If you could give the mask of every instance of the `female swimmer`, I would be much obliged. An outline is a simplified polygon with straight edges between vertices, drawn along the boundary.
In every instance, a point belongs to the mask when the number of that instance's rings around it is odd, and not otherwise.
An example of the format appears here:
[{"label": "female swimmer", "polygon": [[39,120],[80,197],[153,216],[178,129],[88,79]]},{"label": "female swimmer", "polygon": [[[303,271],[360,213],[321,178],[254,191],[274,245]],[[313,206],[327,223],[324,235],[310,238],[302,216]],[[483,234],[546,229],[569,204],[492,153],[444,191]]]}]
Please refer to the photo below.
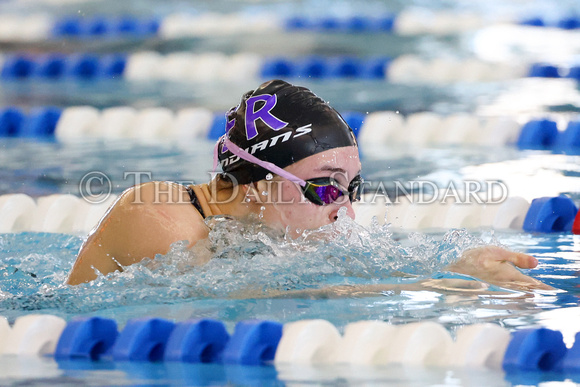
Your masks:
[{"label": "female swimmer", "polygon": [[[207,237],[209,230],[203,218],[218,215],[241,217],[256,214],[268,225],[295,235],[306,229],[315,229],[334,222],[341,207],[346,207],[347,216],[356,217],[351,204],[359,197],[362,180],[360,176],[361,166],[356,139],[351,129],[337,112],[308,89],[292,85],[279,79],[262,84],[259,88],[244,95],[239,105],[227,113],[226,134],[219,139],[215,149],[214,162],[219,162],[223,171],[208,183],[188,187],[168,182],[152,182],[139,185],[126,190],[109,210],[83,245],[67,282],[72,285],[90,281],[97,277],[96,271],[106,274],[159,254],[166,254],[175,241],[188,240],[190,247]],[[514,267],[531,268],[537,266],[537,260],[531,256],[490,246],[468,251],[450,270],[474,276],[492,283],[522,287],[546,287],[542,283],[523,274]]]}]

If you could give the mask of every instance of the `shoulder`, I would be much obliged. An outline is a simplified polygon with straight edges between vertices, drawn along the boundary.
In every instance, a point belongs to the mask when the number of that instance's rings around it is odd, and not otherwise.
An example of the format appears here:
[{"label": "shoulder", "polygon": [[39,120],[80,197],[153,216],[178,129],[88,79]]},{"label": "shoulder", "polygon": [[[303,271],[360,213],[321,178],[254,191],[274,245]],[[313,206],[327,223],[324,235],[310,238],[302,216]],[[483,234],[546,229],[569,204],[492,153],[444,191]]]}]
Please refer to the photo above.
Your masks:
[{"label": "shoulder", "polygon": [[[158,246],[161,240],[163,245],[180,240],[188,240],[191,245],[207,236],[208,229],[201,215],[191,203],[189,193],[186,187],[177,183],[154,181],[132,187],[123,192],[109,212],[101,221],[98,228],[102,230],[109,229],[124,235],[130,234],[130,239],[138,239],[144,244],[155,241]],[[147,241],[147,236],[151,236],[151,240]]]},{"label": "shoulder", "polygon": [[[163,227],[163,232],[182,237],[186,234],[191,233],[196,234],[207,233],[207,227],[199,211],[191,204],[190,197],[187,187],[177,183],[161,181],[154,181],[135,186],[125,191],[120,197],[113,210],[113,216],[117,216],[126,223],[132,223],[136,229],[154,225]],[[196,243],[189,236],[190,243]]]},{"label": "shoulder", "polygon": [[91,233],[79,253],[68,282],[74,284],[95,279],[95,269],[105,274],[140,261],[145,257],[154,258],[156,254],[167,254],[172,243],[187,240],[190,246],[207,237],[209,230],[200,214],[190,202],[187,188],[179,184],[167,182],[150,182],[127,189],[119,198],[100,221],[98,225]]},{"label": "shoulder", "polygon": [[152,181],[129,188],[122,193],[116,205],[132,207],[142,205],[156,205],[160,204],[181,205],[191,205],[189,193],[187,187],[177,183],[164,181]]}]

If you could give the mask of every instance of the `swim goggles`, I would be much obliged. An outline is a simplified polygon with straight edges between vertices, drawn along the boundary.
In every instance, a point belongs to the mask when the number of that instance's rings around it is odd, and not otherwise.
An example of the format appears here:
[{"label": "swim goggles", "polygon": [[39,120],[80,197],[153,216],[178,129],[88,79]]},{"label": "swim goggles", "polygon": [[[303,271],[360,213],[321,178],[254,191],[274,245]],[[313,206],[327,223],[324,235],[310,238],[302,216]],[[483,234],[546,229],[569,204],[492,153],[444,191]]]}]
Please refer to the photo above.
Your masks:
[{"label": "swim goggles", "polygon": [[[272,163],[261,160],[236,145],[225,134],[224,139],[224,144],[231,153],[247,161],[260,166],[265,169],[299,185],[306,199],[317,205],[325,205],[333,203],[343,196],[347,196],[351,203],[360,200],[363,183],[362,177],[358,175],[350,182],[348,188],[343,188],[333,177],[324,177],[304,180],[288,172]],[[214,150],[214,170],[217,166],[217,154],[219,141]]]},{"label": "swim goggles", "polygon": [[342,188],[340,184],[332,177],[324,177],[305,180],[305,186],[301,185],[301,189],[305,197],[314,204],[323,205],[333,203],[343,196],[348,196],[351,203],[360,200],[363,180],[361,176],[357,175],[349,184],[347,189]]}]

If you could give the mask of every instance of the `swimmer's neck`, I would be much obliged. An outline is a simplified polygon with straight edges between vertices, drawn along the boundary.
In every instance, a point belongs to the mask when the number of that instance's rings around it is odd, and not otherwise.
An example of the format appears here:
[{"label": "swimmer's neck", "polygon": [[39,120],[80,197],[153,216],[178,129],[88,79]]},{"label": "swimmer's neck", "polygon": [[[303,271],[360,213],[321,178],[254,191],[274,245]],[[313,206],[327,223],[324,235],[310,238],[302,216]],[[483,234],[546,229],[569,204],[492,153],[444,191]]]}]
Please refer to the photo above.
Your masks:
[{"label": "swimmer's neck", "polygon": [[195,191],[203,194],[206,202],[209,206],[210,211],[210,215],[229,215],[239,218],[243,218],[255,213],[259,210],[254,202],[246,202],[246,195],[247,187],[243,186],[225,186],[221,185],[214,180],[208,183],[199,185],[194,187]]}]

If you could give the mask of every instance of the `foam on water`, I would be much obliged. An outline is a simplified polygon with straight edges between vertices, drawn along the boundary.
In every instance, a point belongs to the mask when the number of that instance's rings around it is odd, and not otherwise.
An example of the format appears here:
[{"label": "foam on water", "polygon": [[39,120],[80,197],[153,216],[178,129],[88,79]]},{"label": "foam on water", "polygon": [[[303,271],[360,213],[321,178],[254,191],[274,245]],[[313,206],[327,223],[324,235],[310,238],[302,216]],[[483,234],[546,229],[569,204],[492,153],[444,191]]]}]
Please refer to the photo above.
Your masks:
[{"label": "foam on water", "polygon": [[426,276],[442,270],[466,249],[484,242],[464,231],[450,231],[439,241],[423,234],[412,234],[406,246],[396,241],[388,227],[375,224],[367,230],[351,220],[342,209],[337,223],[304,233],[299,239],[294,240],[253,220],[240,220],[217,217],[207,221],[212,228],[208,239],[188,250],[185,242],[176,242],[168,253],[125,268],[123,272],[110,273],[90,283],[72,287],[63,285],[82,242],[81,238],[67,235],[34,233],[4,234],[0,236],[2,291],[0,298],[0,308],[33,310],[51,308],[64,309],[70,313],[88,312],[109,307],[147,302],[154,303],[173,303],[185,299],[216,298],[249,298],[295,290],[301,290],[334,284],[378,283],[382,281],[397,281],[399,271],[411,276]]},{"label": "foam on water", "polygon": [[409,246],[403,246],[394,239],[387,227],[375,225],[368,230],[355,223],[342,211],[337,222],[317,230],[305,232],[300,238],[294,240],[253,220],[240,220],[218,217],[208,221],[212,228],[208,239],[188,251],[183,242],[174,244],[169,253],[127,268],[123,273],[115,273],[98,280],[92,287],[107,283],[107,287],[138,288],[136,296],[156,299],[160,301],[171,302],[177,298],[261,298],[264,293],[274,295],[287,291],[315,288],[331,284],[377,283],[386,280],[393,280],[393,274],[400,271],[417,276],[425,276],[441,270],[465,249],[484,242],[462,231],[449,232],[440,243],[424,235],[417,234],[412,237],[413,241]]}]

